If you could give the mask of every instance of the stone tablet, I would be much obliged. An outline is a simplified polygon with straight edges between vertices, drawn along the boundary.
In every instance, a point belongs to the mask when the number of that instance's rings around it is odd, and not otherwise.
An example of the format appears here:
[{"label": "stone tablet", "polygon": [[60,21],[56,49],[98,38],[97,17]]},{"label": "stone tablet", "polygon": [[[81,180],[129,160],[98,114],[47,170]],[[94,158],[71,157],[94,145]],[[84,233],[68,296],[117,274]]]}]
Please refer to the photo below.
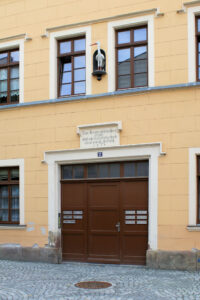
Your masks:
[{"label": "stone tablet", "polygon": [[80,148],[99,148],[106,147],[119,146],[120,144],[120,139],[119,132],[121,129],[121,122],[113,122],[111,123],[103,123],[87,125],[82,125],[78,126],[78,128],[77,132],[80,136]]}]

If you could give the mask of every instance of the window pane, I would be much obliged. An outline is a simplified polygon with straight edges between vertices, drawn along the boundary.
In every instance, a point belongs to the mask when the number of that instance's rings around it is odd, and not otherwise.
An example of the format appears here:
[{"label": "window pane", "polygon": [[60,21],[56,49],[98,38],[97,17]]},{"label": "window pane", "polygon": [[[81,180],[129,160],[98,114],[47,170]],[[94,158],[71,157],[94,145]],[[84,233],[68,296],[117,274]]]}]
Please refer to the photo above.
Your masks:
[{"label": "window pane", "polygon": [[122,49],[118,50],[118,62],[124,62],[128,61],[129,63],[130,59],[130,48],[126,49]]},{"label": "window pane", "polygon": [[67,53],[71,52],[71,41],[66,41],[68,42],[61,42],[60,45],[60,54]]},{"label": "window pane", "polygon": [[67,95],[71,95],[71,84],[65,84],[61,86],[61,93],[60,91],[61,96]]},{"label": "window pane", "polygon": [[0,208],[5,209],[9,208],[8,207],[8,186],[1,186],[0,189]]},{"label": "window pane", "polygon": [[15,186],[11,186],[11,195],[13,198],[18,197],[19,197],[19,186],[17,185],[13,185]]},{"label": "window pane", "polygon": [[67,73],[63,73],[62,78],[62,84],[67,83],[71,83],[72,79],[72,73],[70,72],[65,72]]},{"label": "window pane", "polygon": [[130,62],[122,62],[118,63],[118,75],[121,75],[130,74]]},{"label": "window pane", "polygon": [[82,81],[83,80],[84,82],[85,78],[85,69],[77,69],[79,70],[75,70],[74,75],[74,81]]},{"label": "window pane", "polygon": [[6,92],[7,90],[7,80],[3,81],[0,81],[0,92]]},{"label": "window pane", "polygon": [[0,103],[6,103],[7,101],[7,93],[0,93]]},{"label": "window pane", "polygon": [[198,218],[199,220],[198,220],[200,224],[200,178],[199,176],[198,179]]},{"label": "window pane", "polygon": [[115,164],[117,163],[113,164],[110,164],[110,177],[120,177],[120,164]]},{"label": "window pane", "polygon": [[72,64],[70,63],[65,63],[63,67],[63,71],[65,72],[66,71],[71,71],[72,67]]},{"label": "window pane", "polygon": [[72,179],[72,166],[63,166],[62,171],[62,179]]},{"label": "window pane", "polygon": [[0,189],[0,198],[8,198],[8,186],[1,186]]},{"label": "window pane", "polygon": [[8,209],[8,198],[0,198],[0,209]]},{"label": "window pane", "polygon": [[11,180],[19,180],[19,169],[17,168],[15,169],[11,169],[11,173],[10,171],[11,176]]},{"label": "window pane", "polygon": [[10,101],[13,102],[19,102],[19,90],[15,91],[11,91],[10,96]]},{"label": "window pane", "polygon": [[200,66],[198,69],[198,79],[200,79]]},{"label": "window pane", "polygon": [[146,28],[143,28],[139,29],[135,29],[134,32],[134,42],[143,41],[147,39],[147,30]]},{"label": "window pane", "polygon": [[121,32],[118,32],[118,44],[129,43],[130,43],[130,31],[125,31]]},{"label": "window pane", "polygon": [[135,74],[134,77],[134,83],[135,87],[146,86],[147,84],[147,73],[143,73],[139,74]]},{"label": "window pane", "polygon": [[141,162],[137,163],[137,176],[143,176],[147,177],[148,175],[148,167],[149,165],[147,161],[143,162]]},{"label": "window pane", "polygon": [[20,221],[19,220],[19,211],[17,210],[12,210],[11,215],[11,221],[16,222]]},{"label": "window pane", "polygon": [[88,165],[88,178],[97,178],[97,165]]},{"label": "window pane", "polygon": [[109,177],[108,168],[108,164],[101,164],[103,165],[99,165],[99,177],[102,178]]},{"label": "window pane", "polygon": [[0,56],[0,65],[5,64],[8,62],[8,53],[1,53]]},{"label": "window pane", "polygon": [[147,60],[138,60],[134,62],[134,73],[144,73],[142,72],[146,73],[147,71]]},{"label": "window pane", "polygon": [[19,79],[12,79],[10,82],[10,89],[13,90],[18,90],[19,88]]},{"label": "window pane", "polygon": [[134,58],[135,60],[140,59],[147,59],[147,47],[145,46],[141,46],[143,47],[135,47],[134,50]]},{"label": "window pane", "polygon": [[124,163],[124,177],[135,177],[136,175],[136,171],[135,162],[131,162],[129,163]]},{"label": "window pane", "polygon": [[200,53],[200,42],[198,40],[198,50]]},{"label": "window pane", "polygon": [[75,40],[74,43],[74,51],[84,51],[85,49],[85,39],[78,39],[80,40]]},{"label": "window pane", "polygon": [[200,31],[200,19],[197,19],[197,29],[199,33]]},{"label": "window pane", "polygon": [[119,76],[118,79],[118,88],[127,88],[131,87],[131,83],[130,76]]},{"label": "window pane", "polygon": [[8,181],[8,170],[4,169],[0,169],[0,181]]},{"label": "window pane", "polygon": [[74,85],[74,94],[84,94],[85,92],[85,81],[81,82],[75,82]]},{"label": "window pane", "polygon": [[82,166],[78,165],[73,167],[74,171],[74,178],[78,179],[79,178],[84,178],[84,167],[81,165]]},{"label": "window pane", "polygon": [[18,209],[19,207],[19,186],[13,186],[12,185],[11,190],[12,203],[11,205],[12,209]]},{"label": "window pane", "polygon": [[12,209],[19,209],[19,199],[17,196],[16,198],[12,198]]},{"label": "window pane", "polygon": [[18,62],[19,60],[19,51],[14,51],[12,52],[11,53],[11,57],[10,55],[11,62]]},{"label": "window pane", "polygon": [[7,78],[7,69],[0,69],[0,80],[6,80]]},{"label": "window pane", "polygon": [[13,67],[12,66],[11,71],[10,77],[13,78],[19,78],[19,67]]},{"label": "window pane", "polygon": [[75,57],[74,58],[74,67],[75,69],[80,68],[85,68],[85,56],[77,56]]},{"label": "window pane", "polygon": [[8,221],[8,210],[0,210],[0,221]]}]

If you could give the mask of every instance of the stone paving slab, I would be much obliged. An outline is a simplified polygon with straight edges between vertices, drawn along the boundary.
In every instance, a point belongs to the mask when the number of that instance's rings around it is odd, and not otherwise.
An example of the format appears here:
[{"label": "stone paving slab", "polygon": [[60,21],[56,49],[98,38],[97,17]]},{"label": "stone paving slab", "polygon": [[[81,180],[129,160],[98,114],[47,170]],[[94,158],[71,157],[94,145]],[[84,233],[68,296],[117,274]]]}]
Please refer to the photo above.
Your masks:
[{"label": "stone paving slab", "polygon": [[[94,300],[186,300],[200,300],[200,273],[198,272],[155,270],[148,269],[144,267],[139,267],[128,265],[113,265],[78,263],[65,263],[58,265],[39,263],[4,261],[0,261],[0,300]],[[81,281],[101,281],[108,282],[112,284],[110,288],[96,290],[82,289],[75,287],[74,284]]]}]

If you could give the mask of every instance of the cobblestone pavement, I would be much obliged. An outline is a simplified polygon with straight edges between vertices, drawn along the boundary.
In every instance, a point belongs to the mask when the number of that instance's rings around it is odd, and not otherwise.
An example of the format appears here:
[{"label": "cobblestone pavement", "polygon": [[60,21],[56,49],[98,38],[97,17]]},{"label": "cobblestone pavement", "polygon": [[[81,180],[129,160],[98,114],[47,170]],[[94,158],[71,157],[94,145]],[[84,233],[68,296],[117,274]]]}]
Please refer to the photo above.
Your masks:
[{"label": "cobblestone pavement", "polygon": [[[0,261],[0,300],[22,300],[26,299],[31,300],[172,300],[176,299],[183,300],[200,300],[200,273],[195,273],[175,271],[151,270],[144,267],[138,267],[127,265],[106,265],[78,263],[65,263],[58,265],[35,263],[29,263],[5,261]],[[74,284],[81,281],[105,281],[112,284],[110,288],[96,290],[82,289],[75,287]]]}]

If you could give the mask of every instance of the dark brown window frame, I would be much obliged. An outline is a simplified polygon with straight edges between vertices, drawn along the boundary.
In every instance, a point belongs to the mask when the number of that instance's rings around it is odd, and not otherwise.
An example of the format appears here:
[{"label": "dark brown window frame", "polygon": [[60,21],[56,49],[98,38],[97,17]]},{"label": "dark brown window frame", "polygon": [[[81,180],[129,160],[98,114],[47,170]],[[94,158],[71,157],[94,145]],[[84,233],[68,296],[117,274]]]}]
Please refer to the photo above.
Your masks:
[{"label": "dark brown window frame", "polygon": [[200,16],[196,16],[195,21],[195,31],[196,47],[196,81],[200,81],[199,72],[199,70],[198,70],[200,66],[200,64],[198,52],[200,53],[198,50],[198,43],[200,43],[200,32],[198,32],[198,18],[200,21]]},{"label": "dark brown window frame", "polygon": [[[116,30],[115,33],[115,58],[116,66],[115,70],[116,76],[115,75],[116,85],[116,89],[118,90],[122,90],[132,88],[136,88],[148,86],[148,72],[149,74],[148,66],[148,25],[140,25],[142,26],[131,27],[127,27],[123,29]],[[134,58],[133,51],[134,47],[138,47],[136,46],[147,46],[147,84],[143,86],[134,86]],[[131,80],[131,87],[125,88],[119,88],[118,85],[118,57],[117,52],[119,49],[128,48],[128,46],[131,50],[130,51],[131,53],[130,58],[130,62],[131,74],[130,72]],[[134,37],[132,33],[133,31],[139,29],[143,29],[141,28],[146,28],[147,39],[144,41],[134,42]],[[128,31],[126,30],[130,30],[130,43],[118,44],[118,34],[119,32]]]},{"label": "dark brown window frame", "polygon": [[[85,95],[85,93],[75,94],[74,91],[74,82],[75,84],[74,77],[74,57],[82,55],[85,55],[86,57],[86,50],[82,51],[74,51],[74,41],[76,40],[80,40],[86,37],[84,35],[78,37],[59,40],[58,39],[57,56],[57,68],[58,72],[57,81],[58,85],[57,87],[58,93],[58,97],[67,97],[81,95]],[[72,87],[71,94],[69,95],[61,95],[61,59],[67,57],[67,56],[71,56],[72,60],[72,81],[71,83]],[[68,42],[69,40],[71,43],[71,52],[63,53],[65,54],[60,54],[60,44],[64,42]],[[85,86],[86,84],[86,77],[85,79]],[[82,69],[86,69],[86,67]],[[78,81],[76,82],[80,82],[82,81]]]},{"label": "dark brown window frame", "polygon": [[[11,220],[11,198],[11,186],[16,185],[20,186],[19,185],[19,180],[11,180],[11,170],[16,169],[20,170],[19,169],[19,167],[1,167],[0,169],[3,170],[8,170],[8,181],[0,181],[0,186],[8,186],[8,221],[0,221],[0,224],[19,224],[19,221],[16,222],[12,221]],[[20,209],[18,209],[19,213],[19,218],[20,216]]]},{"label": "dark brown window frame", "polygon": [[197,217],[196,215],[197,220],[197,224],[200,224],[200,211],[199,213],[200,207],[200,196],[199,198],[200,186],[199,182],[200,178],[200,157],[198,154],[196,161],[197,162],[196,167],[196,172],[197,176],[196,176],[197,192],[197,206],[196,204],[197,210]]},{"label": "dark brown window frame", "polygon": [[[8,53],[8,62],[6,64],[2,64],[0,65],[0,69],[4,69],[6,68],[8,69],[7,88],[7,102],[5,103],[0,103],[0,105],[5,105],[19,103],[19,101],[11,102],[10,99],[11,99],[10,94],[11,96],[10,83],[11,80],[10,75],[10,71],[11,67],[18,66],[19,68],[19,61],[17,62],[12,62],[10,61],[11,53],[11,52],[20,51],[19,48],[15,48],[13,49],[5,50],[0,52],[0,54],[7,53]],[[21,77],[17,78],[15,79],[21,79],[19,78]]]}]

